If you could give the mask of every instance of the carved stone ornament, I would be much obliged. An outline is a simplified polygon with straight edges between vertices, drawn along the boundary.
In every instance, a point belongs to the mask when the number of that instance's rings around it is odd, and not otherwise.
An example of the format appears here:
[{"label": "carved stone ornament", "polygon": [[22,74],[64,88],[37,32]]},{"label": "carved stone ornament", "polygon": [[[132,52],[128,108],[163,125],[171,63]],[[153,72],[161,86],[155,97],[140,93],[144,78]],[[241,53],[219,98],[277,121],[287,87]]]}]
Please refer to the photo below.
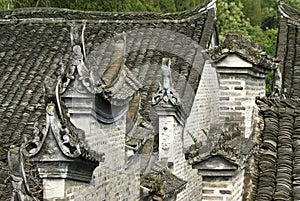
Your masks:
[{"label": "carved stone ornament", "polygon": [[170,142],[167,140],[169,140],[168,137],[170,136],[164,136],[163,134],[163,141],[161,145],[162,145],[162,149],[166,151],[169,150],[170,146]]},{"label": "carved stone ornament", "polygon": [[273,93],[272,91],[271,96],[276,97],[281,97],[285,98],[284,93],[282,93],[282,75],[279,68],[277,68],[275,74],[273,83],[274,83]]},{"label": "carved stone ornament", "polygon": [[[23,144],[24,152],[25,156],[30,157],[35,156],[41,149],[50,131],[52,132],[56,140],[56,141],[64,155],[73,158],[79,157],[81,153],[80,146],[81,141],[79,139],[80,135],[83,135],[83,131],[76,128],[72,124],[69,119],[67,115],[67,111],[64,110],[60,96],[60,86],[61,82],[59,80],[55,86],[55,82],[48,77],[46,85],[46,90],[45,100],[47,104],[46,109],[46,124],[42,132],[40,132],[35,125],[34,132],[34,139]],[[48,92],[52,89],[55,91]]]},{"label": "carved stone ornament", "polygon": [[170,66],[171,66],[171,60],[166,58],[163,58],[162,65],[162,80],[163,84],[162,86],[159,82],[159,87],[157,92],[153,95],[152,102],[153,105],[159,105],[157,104],[163,105],[167,105],[169,104],[174,106],[179,105],[180,105],[180,101],[179,96],[172,87],[172,82]]},{"label": "carved stone ornament", "polygon": [[41,132],[35,123],[33,131],[34,136],[32,140],[26,141],[18,148],[14,148],[9,151],[8,155],[9,165],[11,172],[11,180],[14,188],[12,200],[19,201],[28,201],[35,200],[31,195],[26,179],[23,163],[23,156],[28,158],[36,164],[41,178],[58,178],[69,179],[86,182],[91,182],[93,171],[99,164],[99,162],[104,160],[104,154],[98,154],[89,150],[87,146],[83,140],[84,136],[84,132],[73,125],[70,120],[65,109],[59,93],[60,91],[61,81],[60,79],[56,82],[48,77],[45,87],[46,119],[46,124]]},{"label": "carved stone ornament", "polygon": [[39,200],[34,197],[33,197],[28,185],[24,169],[24,163],[23,156],[21,148],[17,147],[12,147],[8,153],[8,163],[11,174],[10,175],[11,180],[13,188],[12,196],[11,201],[35,201]]},{"label": "carved stone ornament", "polygon": [[87,55],[85,55],[84,36],[85,24],[82,29],[81,38],[79,37],[78,30],[78,26],[72,25],[71,28],[71,39],[73,47],[72,52],[72,65],[68,72],[63,72],[64,78],[62,84],[62,88],[61,93],[65,93],[64,92],[69,84],[70,80],[74,80],[74,89],[78,92],[83,94],[88,92],[89,93],[99,95],[103,97],[113,105],[122,106],[129,103],[136,91],[143,86],[129,70],[125,65],[126,57],[126,39],[125,35],[116,36],[113,41],[114,51],[112,56],[111,61],[104,73],[100,76],[95,76],[95,72],[98,69],[90,69],[86,64]]},{"label": "carved stone ornament", "polygon": [[79,45],[75,45],[73,48],[73,58],[72,63],[74,68],[77,69],[78,74],[78,78],[81,83],[89,92],[94,94],[97,93],[101,93],[102,91],[102,89],[98,87],[96,88],[94,83],[91,77],[89,70],[86,66],[84,61],[83,50]]}]

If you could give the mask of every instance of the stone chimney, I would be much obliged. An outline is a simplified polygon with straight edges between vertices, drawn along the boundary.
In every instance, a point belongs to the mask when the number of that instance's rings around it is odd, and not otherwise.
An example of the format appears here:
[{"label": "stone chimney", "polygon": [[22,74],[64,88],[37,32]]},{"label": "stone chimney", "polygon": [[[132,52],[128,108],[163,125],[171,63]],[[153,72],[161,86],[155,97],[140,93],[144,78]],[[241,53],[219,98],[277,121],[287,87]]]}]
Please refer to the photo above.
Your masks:
[{"label": "stone chimney", "polygon": [[220,76],[220,116],[225,123],[225,128],[227,132],[248,137],[252,134],[253,114],[255,114],[255,98],[258,96],[265,96],[266,88],[265,80],[269,73],[278,66],[278,61],[264,52],[256,45],[251,43],[239,34],[233,33],[227,34],[227,36],[223,44],[209,52]]}]

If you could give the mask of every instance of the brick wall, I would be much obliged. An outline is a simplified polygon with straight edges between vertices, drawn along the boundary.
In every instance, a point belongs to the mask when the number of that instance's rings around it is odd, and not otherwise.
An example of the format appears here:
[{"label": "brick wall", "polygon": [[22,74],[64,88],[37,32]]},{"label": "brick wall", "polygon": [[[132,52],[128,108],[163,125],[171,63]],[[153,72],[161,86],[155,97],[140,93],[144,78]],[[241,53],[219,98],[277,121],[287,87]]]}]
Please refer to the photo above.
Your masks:
[{"label": "brick wall", "polygon": [[[112,124],[103,124],[98,122],[91,114],[91,109],[89,106],[93,105],[92,98],[84,100],[81,96],[76,100],[76,95],[72,94],[73,100],[69,99],[71,118],[74,124],[85,131],[86,141],[90,148],[100,153],[105,152],[105,160],[94,172],[95,177],[91,184],[85,184],[73,181],[66,181],[65,189],[66,195],[66,199],[71,200],[139,200],[140,184],[139,172],[128,172],[124,169],[125,157],[125,131],[126,123],[124,117]],[[188,182],[185,190],[178,194],[177,200],[183,201],[196,200],[201,200],[202,194],[202,179],[197,170],[188,165],[184,155],[184,148],[194,143],[191,136],[187,134],[187,130],[199,140],[205,140],[205,136],[200,129],[209,130],[210,123],[215,121],[218,116],[218,98],[219,86],[216,69],[207,63],[204,67],[202,77],[190,116],[185,127],[187,129],[183,135],[183,128],[176,120],[172,121],[173,125],[172,146],[172,152],[171,157],[174,162],[173,173],[180,178]]]},{"label": "brick wall", "polygon": [[110,124],[101,123],[94,118],[92,111],[94,101],[94,97],[86,97],[77,93],[68,95],[70,96],[64,99],[71,115],[71,120],[75,126],[85,131],[85,140],[90,148],[96,152],[105,154],[105,161],[100,163],[99,167],[96,168],[94,172],[94,178],[90,184],[79,182],[69,180],[65,181],[65,200],[84,201],[95,200],[100,201],[104,200],[108,201],[112,200],[116,201],[120,200],[125,201],[139,200],[140,186],[140,175],[138,167],[131,171],[127,171],[125,168],[125,143],[126,121],[125,115],[115,122]]},{"label": "brick wall", "polygon": [[239,169],[237,173],[232,179],[233,184],[232,195],[232,199],[230,200],[235,201],[242,201],[242,199],[244,187],[245,170],[244,169],[242,170]]},{"label": "brick wall", "polygon": [[99,153],[105,153],[105,164],[112,169],[116,169],[116,170],[124,168],[125,156],[125,135],[126,121],[124,116],[118,121],[114,123],[110,124],[106,124],[100,123],[91,115],[86,115],[78,114],[76,115],[72,115],[72,120],[77,127],[83,129],[85,132],[86,141],[89,147],[93,150]]},{"label": "brick wall", "polygon": [[225,127],[226,131],[233,132],[240,131],[243,136],[249,137],[252,132],[252,128],[253,110],[255,106],[255,96],[263,96],[265,93],[265,80],[261,78],[256,78],[249,75],[238,74],[228,74],[220,73],[220,115],[221,119],[225,121]]},{"label": "brick wall", "polygon": [[191,135],[197,139],[197,141],[205,142],[206,138],[204,132],[208,132],[210,128],[211,123],[217,123],[219,115],[219,108],[218,104],[219,98],[219,83],[217,73],[215,68],[210,64],[206,63],[203,70],[202,75],[190,115],[187,120],[184,130],[183,134],[180,129],[176,128],[175,131],[176,147],[175,151],[176,155],[174,166],[174,174],[188,182],[185,190],[178,194],[177,200],[180,201],[202,200],[202,176],[198,174],[198,170],[192,168],[192,166],[188,165],[183,153],[185,149],[194,143]]},{"label": "brick wall", "polygon": [[215,68],[211,64],[207,63],[204,66],[203,72],[201,78],[192,109],[190,115],[187,120],[184,136],[184,148],[186,148],[193,144],[193,141],[189,134],[189,133],[193,135],[197,140],[203,142],[206,140],[206,136],[203,131],[204,130],[207,132],[210,128],[211,123],[216,123],[220,120],[218,119],[219,115],[219,83],[217,73]]},{"label": "brick wall", "polygon": [[245,112],[246,113],[245,118],[245,136],[248,137],[252,134],[254,128],[253,125],[253,121],[256,115],[255,116],[255,111],[256,105],[255,100],[257,96],[265,96],[265,79],[263,78],[256,78],[247,76],[245,77],[246,81],[246,95],[248,99],[247,108]]},{"label": "brick wall", "polygon": [[203,197],[202,201],[242,201],[243,187],[244,174],[244,170],[239,169],[235,176],[231,176],[233,177],[227,176],[204,176],[203,179],[203,187],[202,194],[203,192]]},{"label": "brick wall", "polygon": [[94,201],[108,201],[112,200],[117,201],[126,201],[139,200],[140,186],[140,177],[138,173],[111,170],[104,165],[100,165],[95,172],[95,177],[94,181],[90,184],[86,184],[78,182],[68,180],[66,183],[66,199],[74,201]]},{"label": "brick wall", "polygon": [[202,178],[199,174],[198,176],[198,172],[196,169],[192,169],[192,166],[188,165],[183,152],[183,145],[182,140],[183,130],[182,126],[175,122],[174,127],[174,134],[175,138],[174,145],[174,152],[175,158],[173,170],[173,173],[180,178],[186,181],[187,181],[186,188],[180,193],[178,195],[176,200],[181,201],[201,200],[202,194]]}]

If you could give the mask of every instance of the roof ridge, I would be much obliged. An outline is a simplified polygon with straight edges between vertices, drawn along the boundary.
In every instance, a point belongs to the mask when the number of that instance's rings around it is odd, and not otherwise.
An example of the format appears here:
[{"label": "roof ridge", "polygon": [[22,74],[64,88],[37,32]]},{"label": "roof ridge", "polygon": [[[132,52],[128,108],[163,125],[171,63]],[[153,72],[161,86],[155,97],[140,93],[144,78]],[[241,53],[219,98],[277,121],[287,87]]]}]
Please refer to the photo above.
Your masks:
[{"label": "roof ridge", "polygon": [[272,56],[267,54],[266,52],[261,49],[261,47],[244,37],[239,33],[232,32],[227,34],[225,40],[222,44],[215,48],[208,50],[209,54],[210,54],[213,61],[217,62],[224,58],[228,55],[233,53],[237,54],[250,62],[251,62],[257,65],[261,65],[262,67],[267,68],[274,69],[278,67],[279,60],[276,58]]},{"label": "roof ridge", "polygon": [[47,8],[43,7],[39,8],[21,8],[12,10],[0,11],[0,22],[14,20],[34,20],[38,19],[43,20],[47,19],[53,21],[57,21],[53,19],[61,19],[65,21],[74,20],[93,20],[100,21],[98,20],[118,21],[122,21],[140,19],[137,21],[149,21],[174,20],[185,21],[198,15],[205,13],[209,10],[215,7],[216,0],[210,0],[201,4],[194,8],[187,10],[178,12],[170,13],[148,12],[113,12],[93,11],[75,10],[63,8]]}]

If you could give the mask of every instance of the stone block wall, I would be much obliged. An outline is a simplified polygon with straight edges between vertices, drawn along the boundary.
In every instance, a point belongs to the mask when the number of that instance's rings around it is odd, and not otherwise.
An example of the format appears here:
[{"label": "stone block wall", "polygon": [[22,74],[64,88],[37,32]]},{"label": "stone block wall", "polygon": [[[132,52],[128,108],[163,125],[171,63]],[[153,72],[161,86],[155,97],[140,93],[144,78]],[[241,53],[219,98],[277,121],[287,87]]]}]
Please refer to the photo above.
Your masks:
[{"label": "stone block wall", "polygon": [[187,181],[186,188],[181,192],[177,195],[177,199],[175,200],[182,201],[201,200],[202,194],[202,178],[199,174],[198,176],[198,172],[196,169],[192,169],[192,166],[188,164],[185,158],[183,147],[182,138],[183,130],[182,126],[175,122],[174,127],[174,134],[175,138],[174,143],[174,151],[175,159],[173,169],[173,174],[182,179],[186,181]]},{"label": "stone block wall", "polygon": [[239,169],[237,173],[237,174],[232,177],[228,176],[203,176],[203,187],[202,192],[203,194],[202,201],[213,201],[211,200],[218,201],[242,201],[243,187],[244,174],[244,170]]},{"label": "stone block wall", "polygon": [[126,123],[126,119],[125,115],[118,120],[113,123],[108,124],[99,122],[95,117],[93,109],[95,104],[95,99],[94,95],[81,94],[74,91],[67,91],[63,98],[70,114],[72,123],[78,128],[82,129],[85,134],[85,140],[89,148],[98,153],[105,153],[105,163],[109,168],[118,170],[124,168],[125,158],[125,141]]},{"label": "stone block wall", "polygon": [[239,132],[246,137],[250,136],[252,132],[252,128],[253,110],[255,106],[255,99],[257,96],[261,96],[265,95],[265,80],[261,78],[256,78],[249,75],[241,74],[225,74],[221,73],[220,76],[220,117],[225,123],[225,127],[226,131],[231,132]]},{"label": "stone block wall", "polygon": [[219,119],[219,82],[217,73],[216,68],[211,65],[210,63],[206,62],[203,71],[199,85],[198,90],[195,97],[194,102],[190,115],[187,120],[184,133],[184,148],[188,147],[194,143],[190,135],[191,134],[199,141],[205,142],[206,136],[203,131],[208,132],[210,128],[211,123],[218,123]]},{"label": "stone block wall", "polygon": [[105,161],[100,163],[94,172],[94,178],[90,184],[73,181],[65,181],[65,199],[75,201],[93,200],[102,201],[114,200],[116,201],[120,200],[124,201],[139,200],[140,188],[140,173],[138,168],[128,172],[125,168],[125,143],[126,121],[125,115],[115,122],[110,124],[100,123],[93,115],[92,109],[94,102],[94,98],[81,96],[77,94],[71,94],[68,98],[64,98],[71,116],[71,120],[75,126],[81,129],[85,132],[85,140],[89,147],[89,148],[98,153],[105,153]]},{"label": "stone block wall", "polygon": [[66,199],[72,201],[91,201],[89,200],[106,201],[112,200],[119,201],[126,201],[139,200],[140,188],[140,178],[139,173],[112,170],[101,164],[95,171],[95,178],[91,184],[84,184],[79,182],[71,181],[66,181]]},{"label": "stone block wall", "polygon": [[243,169],[239,169],[237,173],[232,179],[233,186],[232,195],[232,201],[242,201],[242,199],[244,187],[245,170]]}]

